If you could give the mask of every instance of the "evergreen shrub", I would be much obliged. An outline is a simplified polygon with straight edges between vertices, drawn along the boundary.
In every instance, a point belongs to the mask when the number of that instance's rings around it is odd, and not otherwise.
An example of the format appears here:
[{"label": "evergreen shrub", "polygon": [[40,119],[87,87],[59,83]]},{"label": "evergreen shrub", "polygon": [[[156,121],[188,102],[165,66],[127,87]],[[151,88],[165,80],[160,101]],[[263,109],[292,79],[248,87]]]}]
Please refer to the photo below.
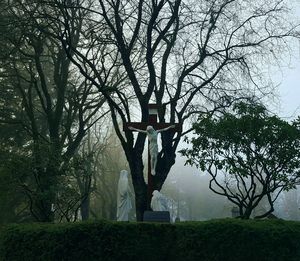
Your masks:
[{"label": "evergreen shrub", "polygon": [[192,261],[196,260],[207,261],[245,260],[258,261],[296,261],[300,260],[300,222],[277,220],[246,220],[224,219],[199,222],[185,222],[173,224],[151,223],[114,222],[104,221],[61,224],[19,224],[2,227],[0,231],[0,260],[10,261],[19,260],[53,260],[57,261],[62,260],[102,260],[106,261],[115,260],[130,260],[145,261],[149,260]]}]

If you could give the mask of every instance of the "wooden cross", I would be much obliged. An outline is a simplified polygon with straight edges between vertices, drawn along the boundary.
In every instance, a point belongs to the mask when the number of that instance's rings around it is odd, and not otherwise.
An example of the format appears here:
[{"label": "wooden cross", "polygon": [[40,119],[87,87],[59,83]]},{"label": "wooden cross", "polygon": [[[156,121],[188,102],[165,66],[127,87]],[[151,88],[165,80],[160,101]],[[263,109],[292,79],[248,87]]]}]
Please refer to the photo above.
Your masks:
[{"label": "wooden cross", "polygon": [[[133,122],[125,123],[123,127],[124,132],[125,131],[130,131],[129,127],[132,127],[137,129],[146,130],[147,126],[151,126],[156,130],[164,129],[173,125],[175,125],[174,129],[171,130],[176,131],[181,131],[181,124],[161,123],[157,122],[157,113],[159,106],[156,104],[149,104],[149,115],[148,122]],[[147,210],[151,210],[150,206],[151,202],[152,194],[154,190],[153,181],[153,177],[151,173],[151,158],[149,150],[149,141],[148,144],[148,176],[147,197]]]}]

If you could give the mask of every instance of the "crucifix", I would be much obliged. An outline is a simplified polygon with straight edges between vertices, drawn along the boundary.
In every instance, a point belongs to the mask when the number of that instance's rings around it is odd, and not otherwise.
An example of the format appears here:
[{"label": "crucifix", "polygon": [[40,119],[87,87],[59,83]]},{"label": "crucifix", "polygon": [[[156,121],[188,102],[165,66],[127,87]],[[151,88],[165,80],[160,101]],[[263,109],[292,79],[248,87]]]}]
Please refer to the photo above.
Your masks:
[{"label": "crucifix", "polygon": [[156,167],[158,151],[157,136],[158,133],[172,129],[175,131],[180,131],[182,126],[178,124],[162,123],[157,122],[158,106],[157,104],[149,104],[149,115],[148,122],[132,122],[124,124],[124,131],[130,130],[133,131],[137,131],[146,134],[148,138],[148,175],[147,198],[147,209],[150,210],[150,206],[153,190],[154,192],[153,181],[153,177],[156,173]]}]

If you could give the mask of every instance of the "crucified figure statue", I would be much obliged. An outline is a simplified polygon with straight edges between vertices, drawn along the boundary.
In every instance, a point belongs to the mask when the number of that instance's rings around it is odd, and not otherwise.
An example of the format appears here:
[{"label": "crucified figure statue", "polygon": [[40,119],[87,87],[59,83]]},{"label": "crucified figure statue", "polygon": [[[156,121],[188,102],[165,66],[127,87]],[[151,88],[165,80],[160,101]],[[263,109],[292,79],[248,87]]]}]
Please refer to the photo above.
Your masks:
[{"label": "crucified figure statue", "polygon": [[172,128],[175,128],[175,125],[172,125],[166,128],[158,130],[155,130],[152,125],[148,126],[147,126],[146,130],[143,130],[132,127],[128,127],[128,129],[144,133],[147,135],[149,143],[149,150],[151,158],[151,174],[154,176],[156,173],[157,158],[158,152],[158,145],[157,141],[158,133],[168,130]]}]

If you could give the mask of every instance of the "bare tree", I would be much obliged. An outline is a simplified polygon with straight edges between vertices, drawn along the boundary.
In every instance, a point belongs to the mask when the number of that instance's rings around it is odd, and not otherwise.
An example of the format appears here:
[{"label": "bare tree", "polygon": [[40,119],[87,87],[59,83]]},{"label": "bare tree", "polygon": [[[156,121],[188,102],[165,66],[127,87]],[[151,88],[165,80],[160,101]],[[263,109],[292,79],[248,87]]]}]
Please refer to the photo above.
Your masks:
[{"label": "bare tree", "polygon": [[[130,131],[123,132],[119,122],[123,124],[137,119],[142,122],[147,122],[149,114],[148,103],[153,101],[160,106],[158,118],[160,122],[167,122],[185,124],[196,114],[219,110],[231,104],[234,100],[253,95],[267,95],[270,91],[270,86],[263,81],[262,66],[275,59],[280,60],[281,56],[288,48],[288,39],[296,36],[297,27],[286,19],[289,12],[286,0],[249,1],[239,0],[214,0],[210,1],[172,0],[145,1],[141,0],[122,0],[72,1],[56,0],[52,8],[59,10],[62,32],[57,37],[63,44],[68,56],[86,78],[94,84],[105,97],[110,108],[113,123],[129,163],[136,197],[137,220],[141,220],[146,206],[147,185],[143,173],[144,165],[142,157],[145,141],[145,135],[139,133],[136,140]],[[154,188],[160,190],[175,160],[175,152],[182,136],[190,131],[188,123],[186,129],[176,134],[169,132],[162,135],[162,149],[158,155],[157,174],[154,178]],[[73,27],[72,21],[80,18],[86,11],[84,32],[86,46],[74,46],[69,34]]]},{"label": "bare tree", "polygon": [[123,151],[118,140],[114,131],[110,129],[107,134],[106,139],[105,146],[101,146],[102,150],[97,154],[96,163],[94,166],[95,170],[95,179],[94,190],[92,195],[91,204],[91,213],[94,218],[103,218],[112,220],[116,220],[117,202],[117,194],[118,182],[120,175],[120,171],[124,169],[128,170],[128,165]]},{"label": "bare tree", "polygon": [[[7,3],[5,11],[10,18],[6,20],[6,26],[15,33],[4,35],[11,46],[11,51],[1,66],[1,79],[9,79],[9,85],[0,87],[6,88],[7,92],[11,93],[21,101],[21,111],[7,115],[2,115],[2,122],[18,124],[26,131],[27,138],[24,147],[28,152],[27,156],[30,158],[32,166],[32,175],[31,180],[21,184],[29,199],[31,213],[39,221],[53,221],[53,215],[51,207],[55,200],[62,177],[65,172],[65,168],[77,149],[87,130],[98,119],[99,111],[105,100],[102,94],[95,91],[95,87],[86,79],[76,72],[77,68],[72,65],[60,41],[45,33],[45,28],[53,34],[61,31],[60,23],[55,23],[46,14],[52,11],[38,2],[31,1],[29,6],[23,1],[15,1],[11,3]],[[78,46],[81,30],[80,21],[73,21],[76,28],[69,34],[74,46]],[[37,10],[44,12],[44,20],[35,15]]]},{"label": "bare tree", "polygon": [[56,200],[56,204],[54,205],[55,219],[58,222],[76,222],[78,219],[85,220],[92,218],[101,218],[115,220],[116,216],[117,200],[117,188],[120,171],[128,168],[124,154],[117,138],[111,125],[106,118],[98,122],[89,129],[87,134],[83,139],[76,153],[69,163],[63,183]]}]

